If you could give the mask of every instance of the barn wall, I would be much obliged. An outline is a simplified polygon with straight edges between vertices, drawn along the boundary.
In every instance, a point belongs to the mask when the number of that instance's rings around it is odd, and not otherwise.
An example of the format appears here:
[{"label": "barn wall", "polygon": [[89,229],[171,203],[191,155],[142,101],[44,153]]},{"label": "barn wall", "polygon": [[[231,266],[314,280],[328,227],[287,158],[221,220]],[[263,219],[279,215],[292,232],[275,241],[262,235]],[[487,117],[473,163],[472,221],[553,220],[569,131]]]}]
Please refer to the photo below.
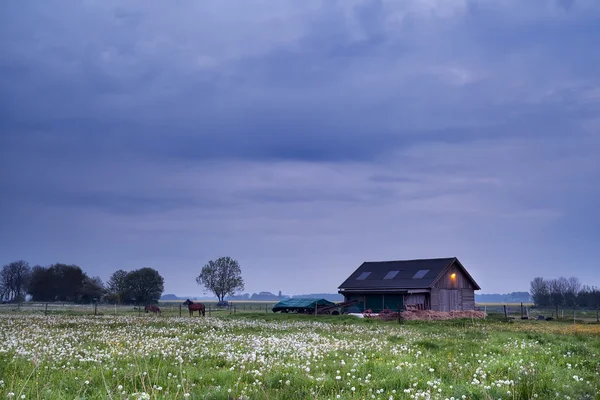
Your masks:
[{"label": "barn wall", "polygon": [[414,294],[410,294],[405,296],[404,300],[404,304],[407,305],[422,305],[424,310],[425,309],[430,309],[429,293],[416,293]]},{"label": "barn wall", "polygon": [[[471,283],[461,269],[456,266],[454,263],[444,274],[439,281],[435,283],[434,287],[440,289],[474,289]],[[456,273],[456,279],[452,281],[451,277],[452,273]]]},{"label": "barn wall", "polygon": [[356,298],[361,302],[348,308],[350,312],[362,312],[366,309],[371,309],[373,313],[378,313],[385,309],[388,309],[396,311],[400,306],[401,310],[404,306],[402,294],[392,293],[368,293],[362,294],[355,293],[351,294],[345,294],[345,301],[355,300]]},{"label": "barn wall", "polygon": [[431,310],[436,311],[440,311],[440,304],[439,289],[437,288],[432,288],[431,291]]},{"label": "barn wall", "polygon": [[475,308],[475,294],[473,289],[461,289],[462,305],[462,310],[474,310]]}]

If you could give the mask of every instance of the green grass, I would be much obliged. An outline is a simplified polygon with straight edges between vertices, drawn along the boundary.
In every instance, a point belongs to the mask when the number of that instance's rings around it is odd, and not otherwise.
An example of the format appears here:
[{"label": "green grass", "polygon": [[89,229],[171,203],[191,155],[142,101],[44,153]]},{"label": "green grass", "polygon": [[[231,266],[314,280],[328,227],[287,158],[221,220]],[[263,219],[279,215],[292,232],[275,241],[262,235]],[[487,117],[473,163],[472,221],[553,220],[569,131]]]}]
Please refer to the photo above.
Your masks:
[{"label": "green grass", "polygon": [[28,399],[123,399],[145,398],[162,399],[222,399],[245,398],[259,399],[354,398],[395,399],[429,398],[508,399],[586,399],[600,399],[600,325],[582,324],[575,326],[556,322],[475,320],[423,322],[407,321],[403,324],[344,316],[316,316],[264,313],[240,313],[209,318],[130,316],[90,316],[5,314],[0,316],[0,398],[24,396]]}]

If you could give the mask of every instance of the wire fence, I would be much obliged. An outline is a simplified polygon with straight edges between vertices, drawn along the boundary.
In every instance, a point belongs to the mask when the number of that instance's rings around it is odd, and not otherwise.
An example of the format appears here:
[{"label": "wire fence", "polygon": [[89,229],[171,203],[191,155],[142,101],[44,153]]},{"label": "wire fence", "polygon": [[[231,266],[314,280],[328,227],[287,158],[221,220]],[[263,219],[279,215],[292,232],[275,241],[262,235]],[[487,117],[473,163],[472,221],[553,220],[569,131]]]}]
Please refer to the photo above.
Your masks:
[{"label": "wire fence", "polygon": [[[145,306],[123,305],[99,304],[83,304],[48,302],[24,302],[18,303],[0,304],[0,314],[5,313],[57,315],[129,315],[131,316],[156,315],[151,312],[145,313]],[[267,313],[272,312],[272,307],[274,303],[231,303],[227,306],[218,306],[214,303],[205,303],[205,316],[213,316],[243,313]],[[159,307],[161,311],[160,316],[173,317],[179,317],[190,316],[188,307],[180,302],[170,302],[166,303],[159,303]],[[197,310],[192,315],[198,315]]]},{"label": "wire fence", "polygon": [[[83,304],[48,302],[24,302],[18,303],[0,304],[0,314],[85,315],[92,315],[101,316],[105,315],[126,316],[155,316],[152,312],[145,313],[144,306],[100,304]],[[581,321],[586,322],[600,322],[600,311],[592,309],[577,309],[559,308],[557,313],[556,308],[540,308],[534,307],[530,304],[497,304],[483,303],[476,306],[477,310],[485,311],[489,317],[512,319]],[[205,316],[222,316],[243,313],[272,313],[273,302],[230,302],[228,306],[220,307],[214,302],[205,302]],[[159,304],[161,317],[189,317],[190,314],[187,307],[180,302],[165,302]],[[194,311],[193,316],[199,316],[198,312]]]}]

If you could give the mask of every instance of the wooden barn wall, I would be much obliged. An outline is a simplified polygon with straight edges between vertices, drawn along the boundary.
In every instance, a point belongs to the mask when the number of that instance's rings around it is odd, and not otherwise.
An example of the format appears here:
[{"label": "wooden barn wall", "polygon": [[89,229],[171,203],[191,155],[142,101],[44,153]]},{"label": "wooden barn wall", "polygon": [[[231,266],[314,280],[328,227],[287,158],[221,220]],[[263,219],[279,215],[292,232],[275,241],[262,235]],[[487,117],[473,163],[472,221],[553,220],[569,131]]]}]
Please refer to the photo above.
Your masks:
[{"label": "wooden barn wall", "polygon": [[462,310],[474,310],[475,308],[475,297],[474,290],[472,289],[461,289],[462,305]]},{"label": "wooden barn wall", "polygon": [[[461,269],[457,267],[454,263],[445,273],[443,277],[434,285],[434,288],[443,289],[473,289],[471,283],[467,277],[463,273]],[[456,279],[452,281],[451,277],[452,273],[456,273]]]},{"label": "wooden barn wall", "polygon": [[431,288],[431,310],[435,311],[439,311],[440,310],[440,306],[439,289],[435,288]]},{"label": "wooden barn wall", "polygon": [[475,310],[475,298],[473,289],[463,288],[465,289],[432,289],[431,296],[431,309],[435,311],[446,311],[446,312],[454,310]]}]

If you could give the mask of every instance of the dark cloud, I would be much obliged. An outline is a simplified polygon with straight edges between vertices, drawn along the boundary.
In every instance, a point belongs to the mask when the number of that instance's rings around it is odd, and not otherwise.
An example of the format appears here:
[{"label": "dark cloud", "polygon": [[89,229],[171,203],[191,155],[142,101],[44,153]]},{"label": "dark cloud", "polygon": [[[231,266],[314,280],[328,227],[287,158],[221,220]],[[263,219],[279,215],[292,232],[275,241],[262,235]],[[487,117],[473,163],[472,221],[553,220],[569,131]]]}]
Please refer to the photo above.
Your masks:
[{"label": "dark cloud", "polygon": [[[375,259],[459,255],[488,291],[526,289],[528,276],[513,282],[498,271],[563,274],[560,261],[576,247],[583,278],[590,278],[596,258],[598,188],[590,184],[598,179],[600,80],[597,69],[600,53],[593,51],[599,31],[600,8],[596,1],[486,2],[401,2],[385,1],[240,2],[212,4],[188,1],[175,8],[146,3],[125,5],[113,1],[4,3],[0,10],[0,183],[5,194],[0,199],[0,255],[8,261],[24,258],[34,263],[78,262],[95,275],[107,276],[112,269],[150,265],[165,271],[168,291],[195,293],[189,277],[206,260],[224,254],[240,258],[248,273],[248,290],[331,291],[362,259]],[[285,279],[271,276],[272,269],[289,266]],[[327,269],[321,283],[304,276]]]}]

